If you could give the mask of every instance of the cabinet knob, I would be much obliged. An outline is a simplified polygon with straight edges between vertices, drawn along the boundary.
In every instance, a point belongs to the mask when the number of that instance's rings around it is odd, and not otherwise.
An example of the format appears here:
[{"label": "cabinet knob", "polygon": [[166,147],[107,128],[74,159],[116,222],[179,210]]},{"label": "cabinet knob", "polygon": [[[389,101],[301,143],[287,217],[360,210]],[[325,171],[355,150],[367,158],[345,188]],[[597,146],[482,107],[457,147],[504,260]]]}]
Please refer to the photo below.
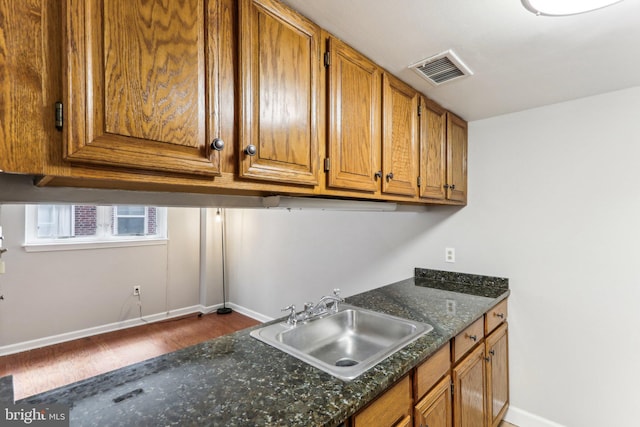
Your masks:
[{"label": "cabinet knob", "polygon": [[495,316],[500,318],[503,319],[504,319],[504,314],[502,313],[495,313]]},{"label": "cabinet knob", "polygon": [[449,187],[449,185],[448,184],[444,184],[443,187],[444,189],[448,189]]},{"label": "cabinet knob", "polygon": [[374,175],[375,178],[377,179],[381,179],[382,177],[382,171],[377,171]]},{"label": "cabinet knob", "polygon": [[255,145],[251,144],[245,148],[244,153],[250,156],[254,156],[257,152],[257,149]]},{"label": "cabinet knob", "polygon": [[450,185],[450,189],[453,190],[455,189],[455,184],[451,184],[453,185]]},{"label": "cabinet knob", "polygon": [[393,172],[391,172],[386,175],[387,182],[388,181],[393,180],[394,176]]},{"label": "cabinet knob", "polygon": [[493,349],[489,351],[489,353],[491,356],[495,356],[495,349],[494,351]]},{"label": "cabinet knob", "polygon": [[477,336],[475,335],[468,335],[468,338],[475,342],[477,341]]},{"label": "cabinet knob", "polygon": [[212,150],[221,151],[224,147],[224,142],[222,139],[216,138],[211,142],[210,147]]}]

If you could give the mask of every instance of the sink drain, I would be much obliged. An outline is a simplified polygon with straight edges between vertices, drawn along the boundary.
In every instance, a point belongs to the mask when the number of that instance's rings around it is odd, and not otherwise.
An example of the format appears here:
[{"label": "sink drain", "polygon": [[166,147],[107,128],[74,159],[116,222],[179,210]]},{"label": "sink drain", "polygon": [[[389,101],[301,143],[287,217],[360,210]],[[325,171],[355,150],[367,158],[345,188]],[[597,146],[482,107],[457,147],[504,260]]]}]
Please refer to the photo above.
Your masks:
[{"label": "sink drain", "polygon": [[344,358],[340,359],[335,362],[335,366],[342,367],[347,367],[357,365],[359,362],[352,359],[347,358]]}]

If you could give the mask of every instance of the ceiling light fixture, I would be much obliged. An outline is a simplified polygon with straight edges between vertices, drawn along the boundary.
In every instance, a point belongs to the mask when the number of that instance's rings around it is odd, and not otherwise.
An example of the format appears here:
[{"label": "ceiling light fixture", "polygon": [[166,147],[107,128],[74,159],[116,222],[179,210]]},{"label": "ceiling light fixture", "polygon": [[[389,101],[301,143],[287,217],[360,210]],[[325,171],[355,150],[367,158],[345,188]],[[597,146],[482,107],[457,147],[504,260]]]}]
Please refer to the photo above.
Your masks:
[{"label": "ceiling light fixture", "polygon": [[622,1],[623,0],[535,0],[521,0],[524,7],[531,12],[539,16],[565,16],[585,13],[606,7]]}]

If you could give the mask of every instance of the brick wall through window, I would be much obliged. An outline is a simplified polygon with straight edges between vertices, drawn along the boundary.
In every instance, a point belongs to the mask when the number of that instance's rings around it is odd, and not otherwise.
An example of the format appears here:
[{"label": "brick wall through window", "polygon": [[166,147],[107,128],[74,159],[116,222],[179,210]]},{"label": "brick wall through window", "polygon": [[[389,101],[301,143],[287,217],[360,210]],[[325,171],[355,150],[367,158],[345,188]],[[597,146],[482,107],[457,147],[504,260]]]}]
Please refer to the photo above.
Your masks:
[{"label": "brick wall through window", "polygon": [[96,206],[80,205],[75,205],[74,220],[74,226],[75,236],[91,236],[96,234],[97,226],[97,213]]}]

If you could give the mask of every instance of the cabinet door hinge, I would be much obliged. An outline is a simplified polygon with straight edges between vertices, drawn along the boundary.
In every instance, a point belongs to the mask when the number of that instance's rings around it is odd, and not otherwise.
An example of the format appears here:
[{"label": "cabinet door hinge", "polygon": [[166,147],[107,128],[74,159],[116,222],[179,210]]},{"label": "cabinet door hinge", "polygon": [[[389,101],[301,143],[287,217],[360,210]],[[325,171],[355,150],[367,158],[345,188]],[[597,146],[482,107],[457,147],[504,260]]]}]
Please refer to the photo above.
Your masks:
[{"label": "cabinet door hinge", "polygon": [[58,130],[62,130],[63,127],[64,117],[63,103],[59,101],[55,103],[55,126]]},{"label": "cabinet door hinge", "polygon": [[422,105],[419,105],[418,108],[418,116],[421,116],[422,114]]},{"label": "cabinet door hinge", "polygon": [[330,56],[330,52],[328,51],[324,53],[324,65],[325,67],[329,67],[331,65]]},{"label": "cabinet door hinge", "polygon": [[420,187],[422,182],[422,180],[421,176],[418,176],[417,179],[417,186]]},{"label": "cabinet door hinge", "polygon": [[324,169],[327,173],[330,169],[330,160],[329,158],[325,158],[324,161]]},{"label": "cabinet door hinge", "polygon": [[451,394],[453,398],[454,395],[454,383],[451,383]]}]

